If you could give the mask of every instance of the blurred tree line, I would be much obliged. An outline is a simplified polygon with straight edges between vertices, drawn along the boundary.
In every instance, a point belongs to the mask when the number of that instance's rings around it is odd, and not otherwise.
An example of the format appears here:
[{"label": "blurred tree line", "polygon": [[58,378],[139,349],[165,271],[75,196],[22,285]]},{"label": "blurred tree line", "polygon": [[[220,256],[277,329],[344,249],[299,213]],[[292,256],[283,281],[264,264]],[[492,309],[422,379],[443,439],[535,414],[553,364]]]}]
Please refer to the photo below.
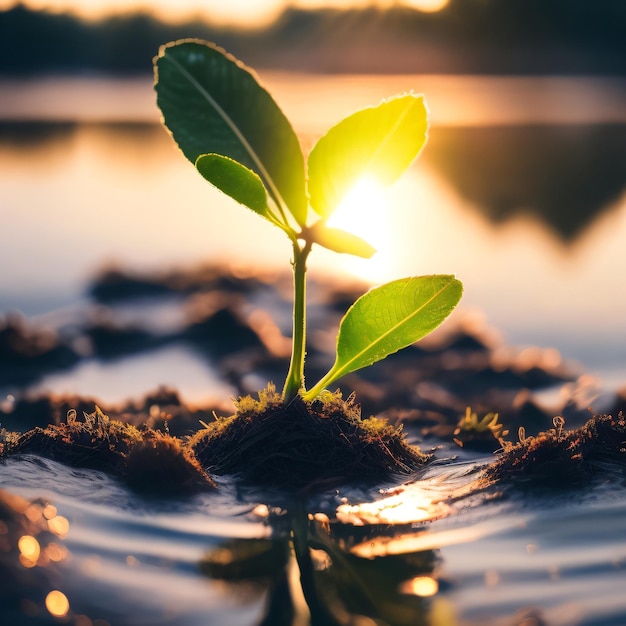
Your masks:
[{"label": "blurred tree line", "polygon": [[0,75],[91,72],[125,74],[150,72],[152,58],[162,43],[185,37],[198,37],[215,41],[254,66],[326,72],[506,73],[601,74],[621,75],[626,72],[626,2],[621,0],[452,0],[445,10],[430,14],[398,6],[385,10],[369,8],[344,11],[329,9],[312,11],[289,8],[268,28],[255,30],[223,29],[210,24],[210,19],[171,24],[142,13],[107,18],[98,22],[84,21],[73,15],[31,10],[19,5],[0,13]]}]

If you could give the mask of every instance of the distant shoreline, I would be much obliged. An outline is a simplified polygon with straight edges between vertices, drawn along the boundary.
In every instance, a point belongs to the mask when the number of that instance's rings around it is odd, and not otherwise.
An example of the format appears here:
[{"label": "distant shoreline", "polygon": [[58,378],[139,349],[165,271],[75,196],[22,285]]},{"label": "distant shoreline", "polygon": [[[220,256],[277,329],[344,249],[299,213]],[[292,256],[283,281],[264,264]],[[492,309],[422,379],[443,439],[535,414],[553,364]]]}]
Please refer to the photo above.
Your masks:
[{"label": "distant shoreline", "polygon": [[61,14],[27,9],[21,4],[0,13],[0,76],[19,76],[55,73],[95,72],[130,76],[148,71],[159,46],[166,42],[186,37],[196,37],[218,42],[222,47],[256,68],[323,73],[533,75],[569,75],[626,76],[626,17],[623,0],[573,3],[569,0],[483,0],[452,0],[444,10],[430,15],[400,5],[385,9],[370,7],[349,10],[327,9],[309,10],[288,8],[267,27],[255,30],[220,27],[200,18],[182,23],[165,22],[147,13],[119,15],[98,21],[86,21],[70,13]]}]

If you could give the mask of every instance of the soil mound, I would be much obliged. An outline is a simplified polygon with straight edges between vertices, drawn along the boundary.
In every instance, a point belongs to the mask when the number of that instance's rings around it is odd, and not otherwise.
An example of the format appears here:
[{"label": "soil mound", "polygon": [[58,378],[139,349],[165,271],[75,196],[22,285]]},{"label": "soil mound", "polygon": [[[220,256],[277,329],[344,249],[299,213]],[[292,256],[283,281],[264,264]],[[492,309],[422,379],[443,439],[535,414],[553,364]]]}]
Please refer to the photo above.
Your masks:
[{"label": "soil mound", "polygon": [[309,403],[298,397],[286,404],[273,387],[269,386],[256,400],[247,395],[237,402],[235,416],[217,420],[195,434],[190,440],[189,445],[204,468],[216,474],[235,474],[248,483],[308,492],[353,482],[378,482],[387,480],[394,474],[411,474],[423,467],[430,457],[407,443],[401,427],[391,425],[385,420],[372,417],[362,420],[360,408],[351,396],[345,401],[339,393],[325,393],[319,399]]}]

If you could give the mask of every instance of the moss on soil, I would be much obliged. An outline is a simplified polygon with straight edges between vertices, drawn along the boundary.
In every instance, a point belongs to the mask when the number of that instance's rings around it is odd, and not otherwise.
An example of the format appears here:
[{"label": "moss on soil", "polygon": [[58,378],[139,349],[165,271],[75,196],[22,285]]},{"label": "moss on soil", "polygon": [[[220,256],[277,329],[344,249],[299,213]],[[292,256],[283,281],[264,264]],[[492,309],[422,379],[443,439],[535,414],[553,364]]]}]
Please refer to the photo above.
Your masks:
[{"label": "moss on soil", "polygon": [[616,417],[609,415],[595,415],[581,427],[567,432],[563,432],[563,420],[555,417],[555,428],[533,437],[524,438],[515,445],[509,444],[496,460],[484,469],[483,476],[488,485],[513,485],[522,488],[565,488],[579,485],[600,476],[605,478],[612,473],[622,474],[626,469],[626,417],[621,413]]},{"label": "moss on soil", "polygon": [[271,385],[259,395],[258,401],[249,396],[238,399],[235,415],[214,422],[198,432],[190,439],[189,444],[203,467],[216,474],[236,474],[247,483],[295,490],[310,491],[329,488],[352,482],[381,482],[396,474],[410,474],[424,466],[430,457],[407,443],[401,427],[390,425],[387,421],[372,417],[362,420],[360,408],[351,396],[345,401],[339,393],[326,393],[314,402],[305,402],[299,396],[287,404]]},{"label": "moss on soil", "polygon": [[101,470],[121,479],[138,492],[165,495],[191,493],[216,486],[206,471],[220,475],[233,473],[248,483],[297,491],[313,491],[356,482],[363,483],[382,482],[397,474],[407,475],[424,466],[430,458],[406,442],[401,427],[373,417],[362,419],[360,409],[352,396],[345,401],[340,394],[325,393],[322,399],[309,403],[298,398],[286,405],[273,387],[268,387],[256,400],[248,395],[237,400],[235,415],[215,420],[189,438],[180,438],[145,426],[139,427],[108,417],[97,406],[92,414],[84,412],[81,419],[75,410],[68,411],[67,422],[32,429],[23,434],[4,431],[0,434],[0,458],[22,454],[36,454],[71,466]]},{"label": "moss on soil", "polygon": [[[407,443],[401,427],[373,417],[362,419],[360,408],[351,396],[345,401],[339,393],[327,393],[310,403],[298,398],[286,405],[273,387],[268,387],[257,399],[247,396],[238,399],[234,416],[216,419],[189,437],[176,437],[164,432],[145,425],[139,427],[108,417],[98,408],[80,418],[74,410],[68,412],[67,421],[22,433],[0,430],[0,459],[21,454],[33,454],[59,461],[69,466],[102,470],[120,479],[137,492],[161,496],[184,495],[216,487],[208,473],[235,475],[246,483],[304,493],[328,489],[351,483],[374,484],[387,481],[395,475],[409,475],[422,468],[432,458]],[[598,414],[578,429],[564,431],[564,420],[555,417],[555,427],[530,437],[521,436],[518,443],[512,444],[490,432],[490,439],[504,447],[493,462],[484,467],[470,491],[493,487],[513,487],[519,489],[565,489],[591,483],[599,477],[622,479],[626,469],[626,418],[622,412],[616,417]]]},{"label": "moss on soil", "polygon": [[214,488],[215,484],[201,466],[191,450],[180,439],[149,428],[141,429],[117,420],[111,419],[97,407],[92,414],[83,413],[83,419],[79,419],[75,411],[70,411],[66,422],[41,428],[37,427],[23,434],[5,433],[0,444],[0,453],[4,456],[19,454],[34,454],[55,460],[74,467],[89,468],[105,471],[124,480],[131,488],[143,493],[166,495],[176,495]]}]

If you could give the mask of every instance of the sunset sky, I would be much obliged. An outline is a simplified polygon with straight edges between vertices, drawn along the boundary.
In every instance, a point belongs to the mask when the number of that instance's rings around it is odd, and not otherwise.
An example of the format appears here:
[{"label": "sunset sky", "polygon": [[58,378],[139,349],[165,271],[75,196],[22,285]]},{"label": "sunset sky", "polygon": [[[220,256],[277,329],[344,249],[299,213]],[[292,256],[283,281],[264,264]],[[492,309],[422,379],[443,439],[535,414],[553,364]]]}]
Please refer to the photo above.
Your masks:
[{"label": "sunset sky", "polygon": [[21,3],[33,9],[43,9],[60,12],[70,10],[85,17],[96,18],[129,10],[142,9],[171,20],[184,19],[192,15],[201,15],[216,23],[247,26],[260,25],[269,22],[288,6],[313,9],[323,7],[348,8],[374,6],[385,8],[397,5],[403,5],[430,12],[440,10],[449,4],[449,0],[38,0],[37,0],[0,0],[0,11]]}]

